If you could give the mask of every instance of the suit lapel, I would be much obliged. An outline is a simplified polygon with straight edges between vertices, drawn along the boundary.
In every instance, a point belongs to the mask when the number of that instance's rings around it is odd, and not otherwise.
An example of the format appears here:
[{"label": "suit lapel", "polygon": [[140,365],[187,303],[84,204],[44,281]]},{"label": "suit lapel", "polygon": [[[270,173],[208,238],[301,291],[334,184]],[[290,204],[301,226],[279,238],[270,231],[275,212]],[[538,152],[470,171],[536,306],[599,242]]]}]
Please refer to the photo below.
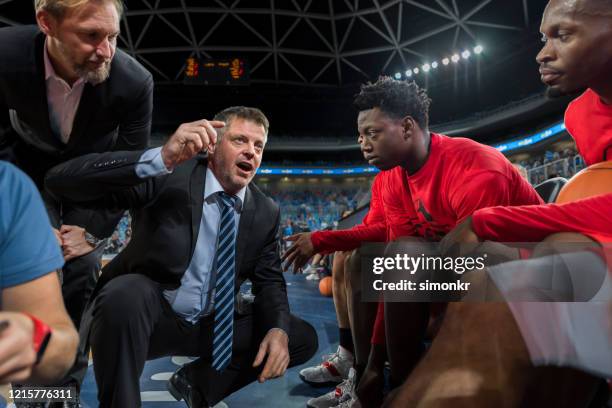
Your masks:
[{"label": "suit lapel", "polygon": [[31,103],[31,110],[37,117],[36,123],[33,127],[37,132],[37,137],[44,139],[43,141],[51,145],[58,150],[62,150],[66,147],[61,142],[58,135],[53,134],[50,123],[48,103],[45,77],[44,56],[44,49],[45,35],[41,33],[36,37],[32,65],[35,69],[34,78],[26,77],[25,87],[31,90],[25,94],[33,95],[29,100]]},{"label": "suit lapel", "polygon": [[83,91],[75,117],[72,129],[67,146],[69,149],[76,145],[82,136],[82,134],[87,127],[91,116],[96,106],[100,106],[99,102],[100,100],[100,91],[104,84],[97,85],[95,87],[88,83],[86,83],[84,87]]},{"label": "suit lapel", "polygon": [[204,160],[197,160],[196,164],[192,172],[192,176],[190,178],[190,196],[191,218],[191,242],[190,259],[192,258],[194,252],[203,211],[204,196],[205,180],[206,176],[207,162]]},{"label": "suit lapel", "polygon": [[251,232],[252,223],[254,219],[255,209],[255,201],[249,187],[247,186],[244,206],[240,218],[236,247],[236,275],[239,272],[246,245],[249,239],[249,236]]}]

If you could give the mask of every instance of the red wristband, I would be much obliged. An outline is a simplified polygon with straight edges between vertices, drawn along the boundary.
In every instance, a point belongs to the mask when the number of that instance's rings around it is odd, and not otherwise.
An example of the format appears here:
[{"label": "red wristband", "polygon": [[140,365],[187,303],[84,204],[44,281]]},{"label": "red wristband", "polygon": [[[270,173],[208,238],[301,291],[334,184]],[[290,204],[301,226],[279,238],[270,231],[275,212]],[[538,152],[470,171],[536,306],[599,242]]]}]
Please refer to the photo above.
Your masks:
[{"label": "red wristband", "polygon": [[33,323],[34,327],[33,334],[33,346],[34,350],[37,354],[37,363],[41,360],[52,333],[51,328],[43,322],[37,318],[27,313],[23,313],[30,318]]}]

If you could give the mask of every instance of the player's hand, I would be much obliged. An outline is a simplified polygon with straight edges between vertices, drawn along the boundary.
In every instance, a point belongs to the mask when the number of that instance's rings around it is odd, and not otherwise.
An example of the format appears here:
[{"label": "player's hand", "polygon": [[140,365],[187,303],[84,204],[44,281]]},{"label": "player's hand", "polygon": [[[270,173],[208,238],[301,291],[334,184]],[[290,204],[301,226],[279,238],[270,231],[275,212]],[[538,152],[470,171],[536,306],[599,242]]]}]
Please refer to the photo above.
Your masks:
[{"label": "player's hand", "polygon": [[469,216],[446,235],[440,242],[440,251],[442,255],[459,256],[469,253],[478,246],[480,241],[479,238],[474,231],[472,225],[472,217]]},{"label": "player's hand", "polygon": [[181,124],[175,132],[165,144],[162,148],[161,153],[163,161],[167,169],[171,170],[180,164],[194,157],[200,152],[213,152],[217,139],[217,133],[215,129],[223,128],[226,123],[219,121],[200,120],[195,122]]},{"label": "player's hand", "polygon": [[258,367],[264,360],[267,354],[265,366],[258,377],[258,381],[262,383],[269,379],[275,378],[284,375],[289,363],[288,336],[284,330],[274,328],[269,331],[260,344],[259,350],[253,363],[253,367]]},{"label": "player's hand", "polygon": [[23,381],[30,377],[36,361],[36,354],[33,347],[33,335],[34,325],[31,319],[22,313],[6,312],[0,312],[0,349],[0,384]]},{"label": "player's hand", "polygon": [[301,271],[302,268],[316,252],[313,245],[311,237],[312,233],[299,233],[286,237],[285,240],[294,243],[283,255],[281,259],[284,264],[284,269],[286,272],[293,263],[293,268],[294,272]]},{"label": "player's hand", "polygon": [[73,225],[61,225],[60,231],[62,242],[62,247],[65,261],[68,261],[74,258],[82,256],[91,252],[96,248],[85,240],[85,229],[81,227]]}]

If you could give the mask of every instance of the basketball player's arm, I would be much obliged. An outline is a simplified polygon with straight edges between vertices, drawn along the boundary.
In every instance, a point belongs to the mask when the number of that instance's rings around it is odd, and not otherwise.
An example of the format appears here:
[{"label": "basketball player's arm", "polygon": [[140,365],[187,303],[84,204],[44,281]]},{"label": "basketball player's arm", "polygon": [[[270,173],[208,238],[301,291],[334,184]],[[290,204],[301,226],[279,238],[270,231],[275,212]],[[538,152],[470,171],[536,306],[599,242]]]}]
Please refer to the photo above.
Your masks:
[{"label": "basketball player's arm", "polygon": [[377,177],[372,186],[372,192],[369,210],[361,224],[345,230],[331,231],[320,231],[313,233],[311,238],[315,252],[324,254],[355,249],[359,247],[362,242],[382,242],[386,241],[387,235],[387,225],[386,225],[380,189],[379,179]]},{"label": "basketball player's arm", "polygon": [[[46,384],[60,379],[73,364],[78,343],[78,335],[66,311],[62,297],[58,274],[52,271],[47,274],[36,279],[3,290],[3,310],[0,314],[0,320],[9,321],[9,326],[0,335],[0,382],[29,382],[35,384]],[[35,365],[35,354],[33,350],[33,324],[31,319],[23,313],[27,313],[37,318],[51,328],[52,332],[49,342],[39,363]]]},{"label": "basketball player's arm", "polygon": [[465,182],[455,182],[447,189],[450,204],[456,215],[457,223],[459,223],[479,210],[487,207],[521,205],[536,204],[542,204],[543,202],[536,192],[524,179],[520,178],[513,180],[504,174],[494,170],[483,169],[469,172],[464,175]]},{"label": "basketball player's arm", "polygon": [[[0,383],[32,381],[42,384],[59,379],[74,362],[78,338],[77,333],[65,309],[58,277],[56,270],[64,264],[56,238],[53,234],[41,197],[33,182],[19,170],[7,167],[2,175],[6,181],[11,193],[0,196],[0,269],[2,277],[0,284],[2,309],[0,315]],[[34,316],[52,329],[51,337],[40,363],[36,365],[34,321],[24,313]],[[36,342],[42,342],[42,333],[38,332]]]},{"label": "basketball player's arm", "polygon": [[472,221],[474,231],[481,239],[505,242],[538,242],[550,235],[561,232],[577,232],[586,235],[612,235],[612,194],[607,194],[563,204],[552,204],[512,207],[496,207],[479,210],[474,215]]},{"label": "basketball player's arm", "polygon": [[337,231],[319,231],[312,233],[295,234],[284,239],[294,243],[283,255],[282,260],[285,264],[285,270],[292,264],[295,270],[300,270],[312,256],[317,253],[325,254],[358,248],[362,242],[385,242],[387,235],[387,231],[379,187],[378,178],[376,178],[372,187],[372,196],[368,213],[361,224],[350,229]]},{"label": "basketball player's arm", "polygon": [[[459,250],[458,254],[470,252],[474,249],[473,245],[484,239],[475,234],[472,225],[472,216],[474,212],[487,207],[533,204],[541,204],[542,200],[531,186],[523,178],[518,176],[513,179],[505,174],[491,169],[479,169],[479,170],[467,173],[463,175],[465,183],[452,183],[447,189],[450,203],[456,215],[457,225],[440,241],[440,252],[444,254]],[[502,247],[496,249],[501,252]]]},{"label": "basketball player's arm", "polygon": [[328,254],[337,251],[344,251],[356,249],[364,242],[384,242],[387,237],[387,227],[386,223],[378,223],[367,225],[358,225],[350,229],[334,231],[320,231],[313,233],[311,237],[315,253],[319,253]]}]

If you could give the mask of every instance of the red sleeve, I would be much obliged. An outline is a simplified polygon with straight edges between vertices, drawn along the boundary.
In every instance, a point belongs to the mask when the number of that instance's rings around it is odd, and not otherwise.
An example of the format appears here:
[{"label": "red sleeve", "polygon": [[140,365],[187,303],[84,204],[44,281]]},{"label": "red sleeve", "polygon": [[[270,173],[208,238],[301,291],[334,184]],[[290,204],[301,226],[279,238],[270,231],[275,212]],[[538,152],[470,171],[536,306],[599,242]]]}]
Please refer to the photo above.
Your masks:
[{"label": "red sleeve", "polygon": [[588,235],[607,235],[612,236],[612,193],[563,204],[553,204],[511,207],[496,207],[483,209],[476,212],[473,217],[473,225],[474,231],[481,239],[505,242],[538,242],[552,234],[562,232],[576,232]]},{"label": "red sleeve", "polygon": [[385,218],[381,195],[380,178],[376,177],[372,186],[372,191],[370,205],[369,210],[367,214],[362,221],[362,225],[371,225],[379,223],[385,223]]},{"label": "red sleeve", "polygon": [[373,331],[371,339],[371,344],[381,345],[385,343],[385,336],[384,313],[384,301],[379,301],[378,306],[375,322],[373,327]]},{"label": "red sleeve", "polygon": [[453,184],[450,190],[450,202],[456,215],[458,223],[478,210],[484,208],[495,206],[542,204],[543,202],[536,192],[523,178],[517,177],[517,180],[513,180],[504,174],[496,171],[486,170],[479,170],[469,173],[463,177],[466,182]]},{"label": "red sleeve", "polygon": [[385,242],[387,237],[387,229],[384,223],[370,225],[359,225],[347,230],[331,231],[318,231],[312,234],[311,239],[316,253],[321,253],[325,254],[337,251],[346,251],[356,249],[364,242]]},{"label": "red sleeve", "polygon": [[380,180],[377,176],[372,187],[372,196],[368,213],[361,224],[347,230],[329,231],[317,231],[312,234],[311,238],[314,248],[317,253],[331,253],[337,251],[345,251],[354,249],[359,247],[362,242],[385,242],[387,237],[387,230],[381,198],[380,189]]}]

